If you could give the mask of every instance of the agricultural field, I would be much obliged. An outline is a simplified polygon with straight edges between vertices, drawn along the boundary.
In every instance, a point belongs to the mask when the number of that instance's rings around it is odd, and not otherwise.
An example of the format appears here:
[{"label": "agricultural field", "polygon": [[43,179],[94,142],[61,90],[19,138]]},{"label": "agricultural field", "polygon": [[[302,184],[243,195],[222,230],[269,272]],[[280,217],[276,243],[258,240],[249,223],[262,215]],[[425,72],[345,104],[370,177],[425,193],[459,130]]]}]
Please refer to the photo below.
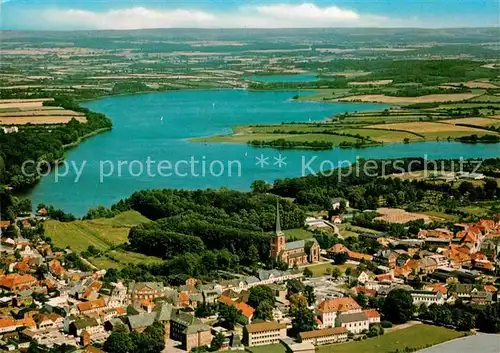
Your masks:
[{"label": "agricultural field", "polygon": [[430,216],[423,214],[415,213],[411,213],[401,209],[385,208],[378,208],[376,212],[380,215],[374,219],[391,223],[397,223],[404,224],[408,222],[421,219],[425,222],[430,222],[433,220]]},{"label": "agricultural field", "polygon": [[0,100],[0,124],[5,125],[21,125],[32,124],[39,125],[62,124],[68,123],[72,118],[84,123],[88,122],[83,113],[64,109],[60,107],[43,106],[44,101],[50,101],[53,99],[7,99],[5,100]]},{"label": "agricultural field", "polygon": [[468,100],[479,96],[479,94],[473,93],[457,93],[453,94],[436,94],[414,97],[403,97],[389,96],[381,94],[373,95],[356,95],[342,98],[338,98],[334,101],[343,102],[369,102],[391,104],[408,104],[425,103],[448,102],[454,102]]},{"label": "agricultural field", "polygon": [[357,342],[344,343],[320,347],[317,351],[319,353],[327,353],[331,352],[340,353],[353,353],[366,352],[389,353],[397,351],[412,351],[421,349],[457,338],[464,337],[465,333],[441,327],[422,324],[418,324],[401,330],[396,330],[378,337],[370,338]]},{"label": "agricultural field", "polygon": [[449,124],[445,124],[438,122],[409,122],[407,123],[400,123],[380,124],[367,126],[368,128],[386,130],[390,130],[407,131],[411,133],[418,134],[427,139],[442,138],[455,138],[475,134],[479,136],[490,134],[496,135],[498,133],[477,128],[460,126]]},{"label": "agricultural field", "polygon": [[79,220],[71,222],[61,222],[53,220],[49,220],[44,224],[45,228],[45,233],[51,238],[54,245],[60,248],[64,248],[69,247],[73,250],[78,252],[85,251],[91,245],[102,251],[106,250],[113,246],[119,245],[127,242],[129,230],[133,226],[145,222],[150,221],[135,211],[127,211],[109,219]]},{"label": "agricultural field", "polygon": [[494,116],[490,116],[492,117],[484,118],[466,118],[454,119],[446,120],[442,121],[443,123],[456,125],[459,124],[466,124],[478,126],[482,127],[491,126],[500,126],[500,117]]}]

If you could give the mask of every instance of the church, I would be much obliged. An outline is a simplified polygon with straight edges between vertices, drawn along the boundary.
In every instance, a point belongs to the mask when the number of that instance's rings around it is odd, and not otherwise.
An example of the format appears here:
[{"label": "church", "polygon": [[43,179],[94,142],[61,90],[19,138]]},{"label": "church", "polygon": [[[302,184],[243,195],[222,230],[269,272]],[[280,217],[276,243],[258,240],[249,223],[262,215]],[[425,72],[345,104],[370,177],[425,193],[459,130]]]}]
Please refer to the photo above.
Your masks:
[{"label": "church", "polygon": [[279,208],[277,204],[276,225],[275,235],[271,238],[270,245],[270,255],[273,260],[280,260],[285,263],[287,263],[289,267],[298,266],[319,261],[320,253],[320,248],[318,242],[313,238],[288,242],[287,243],[285,233],[281,230]]}]

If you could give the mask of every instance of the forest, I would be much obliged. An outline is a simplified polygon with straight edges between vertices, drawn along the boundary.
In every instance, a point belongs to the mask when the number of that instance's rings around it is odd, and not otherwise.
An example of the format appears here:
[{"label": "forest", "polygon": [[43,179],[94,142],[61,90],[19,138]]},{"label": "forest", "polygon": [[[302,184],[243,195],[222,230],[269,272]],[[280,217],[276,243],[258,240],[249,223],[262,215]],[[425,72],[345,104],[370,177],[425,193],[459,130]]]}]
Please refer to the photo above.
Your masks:
[{"label": "forest", "polygon": [[[74,119],[64,125],[52,126],[48,128],[37,129],[23,128],[17,133],[6,134],[0,131],[0,143],[2,147],[0,151],[0,184],[6,184],[15,191],[23,190],[34,185],[39,179],[39,174],[45,172],[49,166],[63,159],[65,146],[76,143],[84,136],[102,129],[111,129],[112,121],[103,114],[94,112],[80,106],[71,99],[57,97],[52,101],[44,102],[44,105],[57,106],[70,110],[84,113],[88,123],[82,123]],[[26,173],[21,172],[23,163],[30,160],[35,162],[42,161],[49,162],[42,166],[44,170],[37,171],[34,164],[27,165],[25,169]]]}]

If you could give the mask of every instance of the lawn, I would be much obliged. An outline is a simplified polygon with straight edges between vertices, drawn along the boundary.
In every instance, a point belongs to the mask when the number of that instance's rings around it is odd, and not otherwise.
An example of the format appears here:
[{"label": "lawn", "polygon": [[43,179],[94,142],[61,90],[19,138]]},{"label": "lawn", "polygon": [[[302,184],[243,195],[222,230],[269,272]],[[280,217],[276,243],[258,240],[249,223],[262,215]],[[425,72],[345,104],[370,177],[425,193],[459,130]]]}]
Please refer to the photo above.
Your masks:
[{"label": "lawn", "polygon": [[60,248],[64,248],[69,247],[76,251],[85,251],[91,244],[100,250],[105,250],[112,246],[121,244],[127,241],[129,231],[131,227],[140,223],[150,221],[135,211],[127,211],[109,219],[103,219],[87,220],[83,221],[79,220],[71,222],[61,222],[53,220],[48,220],[45,224],[45,234],[51,237],[54,245]]},{"label": "lawn", "polygon": [[279,343],[277,344],[268,345],[262,346],[250,347],[246,349],[246,351],[254,353],[286,353],[286,349],[284,345],[283,345]]},{"label": "lawn", "polygon": [[329,262],[325,262],[325,263],[316,264],[316,265],[307,266],[312,272],[313,273],[313,277],[321,277],[327,275],[327,269],[329,268],[333,270],[333,268],[337,267],[343,273],[347,267],[355,267],[352,265],[346,264],[338,266],[333,264]]},{"label": "lawn", "polygon": [[313,237],[313,234],[309,231],[302,228],[297,228],[293,229],[289,229],[285,231],[286,236],[290,239],[291,238],[295,238],[293,239],[299,240],[311,238]]},{"label": "lawn", "polygon": [[393,352],[397,350],[404,350],[405,348],[416,349],[422,348],[437,344],[463,336],[464,332],[459,332],[442,327],[420,324],[389,333],[382,336],[367,339],[363,341],[345,343],[321,347],[316,351],[319,353],[327,353],[331,352],[340,353],[350,353],[367,352],[386,353]]}]

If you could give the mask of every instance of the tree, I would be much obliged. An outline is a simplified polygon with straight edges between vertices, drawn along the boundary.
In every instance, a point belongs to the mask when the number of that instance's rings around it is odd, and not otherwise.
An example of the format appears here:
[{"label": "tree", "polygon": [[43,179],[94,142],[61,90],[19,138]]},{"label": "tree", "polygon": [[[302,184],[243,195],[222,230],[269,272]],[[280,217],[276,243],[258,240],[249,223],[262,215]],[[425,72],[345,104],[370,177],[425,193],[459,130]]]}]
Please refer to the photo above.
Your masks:
[{"label": "tree", "polygon": [[134,351],[134,345],[128,333],[124,332],[112,332],[104,344],[104,351],[111,353],[129,353]]},{"label": "tree", "polygon": [[235,324],[241,322],[242,322],[242,316],[241,311],[240,311],[235,307],[231,305],[221,304],[220,303],[219,310],[219,321],[223,321],[221,322],[229,329],[234,329]]},{"label": "tree", "polygon": [[418,316],[422,319],[427,319],[429,314],[429,311],[427,306],[425,303],[421,303],[419,307],[418,308],[418,312],[417,310]]},{"label": "tree", "polygon": [[255,319],[266,320],[272,320],[273,318],[273,311],[274,307],[269,301],[265,300],[260,303],[259,304],[256,309],[254,317]]},{"label": "tree", "polygon": [[300,281],[296,279],[292,279],[287,282],[287,287],[288,295],[299,293],[302,293],[304,290],[304,284]]},{"label": "tree", "polygon": [[346,252],[338,252],[340,253],[336,253],[334,257],[334,263],[337,265],[341,265],[345,263],[348,259],[348,256]]},{"label": "tree", "polygon": [[476,319],[476,324],[477,328],[484,332],[489,333],[496,333],[500,332],[500,303],[497,303],[486,306],[479,314]]},{"label": "tree", "polygon": [[147,327],[143,333],[143,335],[149,338],[152,343],[150,345],[150,349],[154,352],[160,352],[164,350],[165,346],[165,332],[164,325],[159,322],[154,322],[151,326]]},{"label": "tree", "polygon": [[308,285],[306,286],[305,287],[303,293],[307,300],[309,306],[314,305],[316,301],[316,297],[315,294],[314,289],[312,286]]},{"label": "tree", "polygon": [[275,296],[273,290],[269,287],[264,285],[260,285],[251,288],[249,297],[248,302],[249,305],[255,308],[257,308],[260,302],[267,301],[270,303],[274,306],[275,302]]},{"label": "tree", "polygon": [[309,278],[313,276],[313,272],[307,267],[306,267],[303,272],[303,274],[304,276]]},{"label": "tree", "polygon": [[220,332],[219,332],[214,336],[213,337],[210,346],[210,350],[213,351],[217,351],[221,349],[224,343],[225,338],[223,334]]},{"label": "tree", "polygon": [[271,189],[271,185],[270,184],[263,180],[255,180],[251,185],[251,189],[253,193],[266,193]]},{"label": "tree", "polygon": [[403,289],[395,289],[390,291],[385,300],[382,311],[386,319],[387,319],[393,323],[398,324],[405,323],[411,318],[414,311],[414,307],[412,298],[411,294],[407,291]]},{"label": "tree", "polygon": [[333,268],[331,272],[331,276],[336,279],[337,279],[342,276],[342,271],[337,267],[333,267]]},{"label": "tree", "polygon": [[306,306],[300,305],[299,307],[289,313],[293,316],[292,323],[292,332],[296,335],[301,332],[310,331],[316,329],[316,323],[313,311],[308,309]]},{"label": "tree", "polygon": [[463,331],[468,331],[475,327],[476,322],[475,321],[475,317],[470,313],[465,311],[461,311],[461,313],[460,317],[456,320],[455,324],[458,330]]},{"label": "tree", "polygon": [[248,250],[247,254],[245,258],[246,262],[246,265],[253,266],[258,263],[260,259],[259,252],[255,245],[253,244],[251,244],[248,249]]},{"label": "tree", "polygon": [[345,270],[345,274],[346,276],[350,276],[352,272],[352,271],[351,267],[347,267]]},{"label": "tree", "polygon": [[368,300],[366,294],[362,292],[359,292],[357,295],[356,300],[360,306],[364,309],[366,309],[368,306]]}]

